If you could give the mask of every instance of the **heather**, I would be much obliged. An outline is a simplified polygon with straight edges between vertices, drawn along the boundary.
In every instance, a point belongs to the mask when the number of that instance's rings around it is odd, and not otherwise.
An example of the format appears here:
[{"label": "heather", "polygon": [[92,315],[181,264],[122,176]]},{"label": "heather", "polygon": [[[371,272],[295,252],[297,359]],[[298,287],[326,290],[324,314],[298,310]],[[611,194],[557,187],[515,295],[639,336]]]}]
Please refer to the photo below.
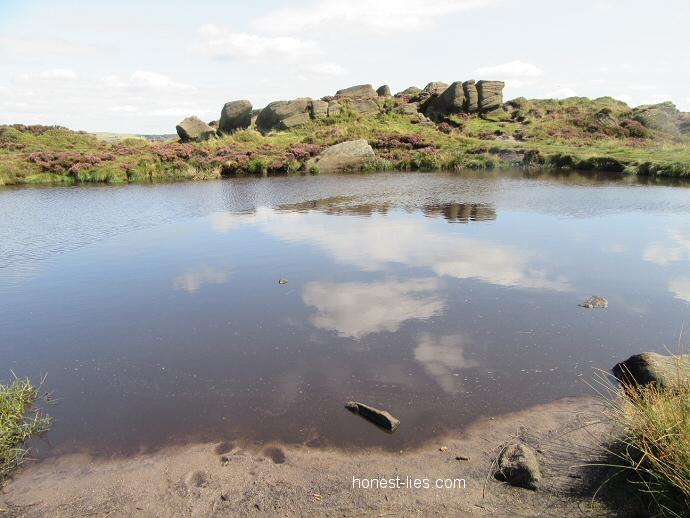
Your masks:
[{"label": "heather", "polygon": [[[671,113],[670,128],[653,129],[654,121],[643,125],[639,120],[644,107],[634,109],[612,98],[590,99],[577,97],[561,100],[529,100],[520,98],[504,103],[503,108],[489,113],[452,115],[440,121],[423,123],[404,115],[394,113],[392,109],[410,100],[392,97],[380,101],[381,112],[373,116],[363,116],[345,108],[340,115],[283,131],[259,132],[254,126],[199,143],[129,138],[108,142],[84,132],[75,132],[63,127],[15,124],[0,126],[0,184],[63,182],[123,182],[157,180],[217,178],[224,175],[251,174],[295,174],[308,171],[308,160],[332,145],[353,139],[366,139],[375,151],[377,159],[365,166],[365,170],[455,170],[464,168],[489,169],[515,165],[531,169],[562,168],[580,170],[610,171],[631,175],[690,177],[690,114],[679,112],[668,103],[657,105],[656,111]],[[410,91],[408,97],[421,94]]]}]

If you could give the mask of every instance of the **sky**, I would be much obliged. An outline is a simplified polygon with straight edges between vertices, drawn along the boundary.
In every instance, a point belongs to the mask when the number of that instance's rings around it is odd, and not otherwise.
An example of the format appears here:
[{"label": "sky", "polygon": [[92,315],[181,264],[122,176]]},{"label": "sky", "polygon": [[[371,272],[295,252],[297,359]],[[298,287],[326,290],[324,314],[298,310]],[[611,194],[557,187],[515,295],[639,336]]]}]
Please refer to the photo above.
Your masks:
[{"label": "sky", "polygon": [[690,2],[686,0],[353,0],[244,1],[198,0],[194,2],[173,0],[0,0],[0,125],[13,123],[59,125],[78,130],[170,135],[181,120],[194,114],[207,121],[218,119],[224,102],[248,98],[257,109],[275,100],[332,95],[341,88],[359,84],[389,85],[394,93],[413,85],[422,88],[431,81],[506,80],[504,98],[561,98],[576,95],[594,98],[609,95],[634,106],[671,100],[683,111],[690,111]]}]

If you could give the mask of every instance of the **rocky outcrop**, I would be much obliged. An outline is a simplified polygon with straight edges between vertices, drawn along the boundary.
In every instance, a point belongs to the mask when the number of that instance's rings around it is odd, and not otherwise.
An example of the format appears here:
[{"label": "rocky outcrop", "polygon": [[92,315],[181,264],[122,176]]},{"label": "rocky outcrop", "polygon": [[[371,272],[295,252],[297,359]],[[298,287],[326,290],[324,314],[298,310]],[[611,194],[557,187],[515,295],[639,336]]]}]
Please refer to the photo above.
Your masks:
[{"label": "rocky outcrop", "polygon": [[376,156],[372,148],[365,139],[345,142],[330,147],[308,163],[307,168],[313,165],[317,166],[320,171],[334,171],[357,170],[361,169],[365,163],[372,161]]},{"label": "rocky outcrop", "polygon": [[475,113],[478,109],[478,94],[476,85],[474,80],[468,80],[463,83],[463,88],[465,99],[463,108],[465,112],[470,113]]},{"label": "rocky outcrop", "polygon": [[505,87],[505,83],[501,81],[488,81],[480,80],[476,85],[478,96],[478,107],[477,111],[480,113],[490,112],[503,106],[503,88]]},{"label": "rocky outcrop", "polygon": [[441,118],[453,114],[459,113],[463,110],[465,98],[463,86],[462,82],[456,81],[447,88],[437,97],[429,102],[429,106],[426,113],[433,118]]},{"label": "rocky outcrop", "polygon": [[239,100],[226,103],[221,111],[219,123],[219,131],[223,133],[231,133],[239,129],[244,129],[249,127],[252,121],[252,105],[250,101],[246,100]]},{"label": "rocky outcrop", "polygon": [[358,114],[366,116],[375,114],[379,112],[380,108],[377,102],[373,100],[369,99],[360,99],[358,100],[351,100],[349,103],[349,108],[354,112]]},{"label": "rocky outcrop", "polygon": [[661,388],[674,387],[680,380],[687,380],[690,376],[690,355],[666,356],[651,352],[646,352],[634,355],[613,367],[612,373],[619,381],[626,385],[646,385],[653,384]]},{"label": "rocky outcrop", "polygon": [[679,130],[671,120],[666,112],[659,108],[652,108],[644,111],[635,116],[634,119],[639,122],[644,126],[650,129],[667,133],[677,136],[679,136]]},{"label": "rocky outcrop", "polygon": [[496,478],[503,480],[514,486],[521,487],[532,490],[537,490],[542,479],[542,475],[536,451],[528,445],[523,443],[517,443],[507,447],[500,456],[498,466],[499,470],[496,474]]},{"label": "rocky outcrop", "polygon": [[322,120],[328,118],[328,102],[318,100],[312,101],[311,111],[311,115],[312,119],[317,120]]},{"label": "rocky outcrop", "polygon": [[344,406],[352,412],[361,416],[392,432],[396,430],[400,423],[398,419],[394,418],[390,413],[383,411],[362,403],[350,401]]},{"label": "rocky outcrop", "polygon": [[276,129],[286,129],[309,122],[310,118],[307,112],[310,104],[310,99],[303,98],[290,101],[276,101],[272,102],[261,111],[256,120],[257,129],[263,133]]},{"label": "rocky outcrop", "polygon": [[427,93],[431,96],[439,96],[450,86],[446,83],[442,82],[432,82],[428,84],[422,91]]},{"label": "rocky outcrop", "polygon": [[192,116],[185,119],[179,124],[176,127],[177,134],[183,142],[198,142],[206,140],[215,136],[216,130],[200,119],[196,116]]},{"label": "rocky outcrop", "polygon": [[335,101],[330,101],[328,104],[328,117],[332,117],[340,115],[342,111],[342,105]]},{"label": "rocky outcrop", "polygon": [[362,98],[363,99],[373,99],[378,97],[378,93],[373,89],[372,85],[368,84],[364,85],[360,85],[347,88],[336,91],[336,97]]},{"label": "rocky outcrop", "polygon": [[388,97],[392,96],[390,88],[388,85],[383,85],[376,90],[377,95],[380,97]]}]

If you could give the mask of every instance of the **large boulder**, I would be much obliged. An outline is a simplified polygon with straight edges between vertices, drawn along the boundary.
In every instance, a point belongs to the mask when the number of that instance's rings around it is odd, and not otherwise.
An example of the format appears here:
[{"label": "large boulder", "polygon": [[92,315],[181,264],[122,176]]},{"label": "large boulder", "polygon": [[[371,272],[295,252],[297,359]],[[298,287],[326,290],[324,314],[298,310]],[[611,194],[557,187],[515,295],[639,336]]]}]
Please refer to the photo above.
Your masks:
[{"label": "large boulder", "polygon": [[349,108],[356,113],[366,116],[368,115],[372,115],[379,112],[380,108],[377,102],[371,99],[354,99],[349,102]]},{"label": "large boulder", "polygon": [[219,131],[223,133],[231,133],[239,129],[244,129],[250,127],[252,120],[252,105],[250,101],[246,100],[239,100],[226,103],[221,111],[219,123]]},{"label": "large boulder", "polygon": [[488,81],[480,80],[476,85],[478,96],[478,112],[483,113],[493,111],[503,106],[503,88],[505,87],[505,83],[501,81]]},{"label": "large boulder", "polygon": [[329,106],[328,102],[323,101],[319,100],[312,101],[311,113],[311,117],[316,120],[322,120],[327,118],[328,114],[328,106]]},{"label": "large boulder", "polygon": [[427,86],[422,90],[432,96],[437,96],[442,94],[449,86],[447,83],[442,82],[432,82],[426,85]]},{"label": "large boulder", "polygon": [[303,113],[298,113],[287,118],[282,120],[281,121],[278,126],[278,129],[282,130],[286,130],[309,123],[311,119],[310,115],[306,112],[301,112]]},{"label": "large boulder", "polygon": [[463,108],[465,112],[469,113],[473,113],[477,112],[478,108],[478,94],[476,85],[475,80],[468,80],[463,83],[463,89],[465,97],[465,100]]},{"label": "large boulder", "polygon": [[542,475],[539,462],[535,450],[527,444],[521,443],[516,443],[507,447],[500,456],[498,466],[499,470],[496,474],[496,478],[503,480],[514,486],[526,488],[526,489],[537,490],[542,479]]},{"label": "large boulder", "polygon": [[463,109],[465,99],[463,85],[461,81],[456,81],[447,88],[437,97],[430,101],[427,115],[434,117],[443,117],[452,114],[460,113]]},{"label": "large boulder", "polygon": [[[297,121],[305,122],[304,116],[290,119],[296,115],[307,114],[306,123],[310,119],[307,112],[310,104],[310,99],[303,98],[290,101],[274,101],[264,108],[259,114],[256,120],[257,129],[263,133],[266,133],[274,129],[285,129],[286,126],[293,127]],[[292,120],[285,124],[280,124],[289,119]]]},{"label": "large boulder", "polygon": [[313,164],[317,166],[320,171],[332,171],[359,170],[368,162],[372,161],[375,157],[375,152],[365,139],[345,142],[332,146],[323,152],[310,162],[309,167]]},{"label": "large boulder", "polygon": [[380,97],[388,97],[392,96],[390,88],[388,85],[383,85],[376,90],[377,95]]},{"label": "large boulder", "polygon": [[369,99],[373,99],[378,97],[378,93],[373,89],[372,85],[367,84],[365,85],[360,85],[347,88],[339,90],[335,93],[337,97],[364,98]]},{"label": "large boulder", "polygon": [[199,142],[214,137],[217,131],[195,115],[185,119],[179,124],[176,127],[177,134],[183,142],[190,142],[188,141]]},{"label": "large boulder", "polygon": [[633,118],[644,126],[650,129],[667,133],[677,136],[679,135],[678,127],[676,127],[670,119],[666,111],[659,108],[654,108],[643,111]]},{"label": "large boulder", "polygon": [[646,352],[634,355],[613,367],[612,372],[618,380],[627,385],[645,385],[654,384],[661,388],[672,387],[682,380],[687,380],[690,375],[690,355],[666,356],[651,352]]}]

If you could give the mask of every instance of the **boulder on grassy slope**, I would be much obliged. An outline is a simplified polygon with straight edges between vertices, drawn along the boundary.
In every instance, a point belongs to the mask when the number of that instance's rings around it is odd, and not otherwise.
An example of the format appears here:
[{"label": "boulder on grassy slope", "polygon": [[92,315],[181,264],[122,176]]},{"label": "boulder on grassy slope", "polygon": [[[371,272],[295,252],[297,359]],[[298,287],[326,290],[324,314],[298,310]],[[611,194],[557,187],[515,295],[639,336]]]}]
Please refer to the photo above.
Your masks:
[{"label": "boulder on grassy slope", "polygon": [[478,112],[483,113],[493,111],[503,106],[503,88],[505,87],[505,83],[501,81],[488,81],[480,80],[476,85],[478,96]]},{"label": "boulder on grassy slope", "polygon": [[617,379],[626,385],[645,385],[654,384],[661,388],[671,387],[683,380],[687,380],[690,375],[690,355],[666,356],[652,352],[644,352],[633,356],[613,367],[612,372]]},{"label": "boulder on grassy slope", "polygon": [[[257,129],[263,133],[276,129],[285,129],[285,126],[294,127],[296,121],[309,122],[309,116],[307,112],[310,104],[311,99],[302,98],[290,101],[275,101],[268,104],[259,114],[256,120]],[[302,114],[307,114],[306,121],[304,117],[290,118]],[[291,119],[287,124],[280,124],[289,119]]]},{"label": "boulder on grassy slope", "polygon": [[360,170],[367,163],[371,161],[375,158],[375,154],[372,148],[365,139],[350,141],[334,145],[323,152],[310,162],[308,167],[313,164],[317,166],[320,171],[333,171]]},{"label": "boulder on grassy slope", "polygon": [[192,116],[185,119],[179,124],[176,127],[177,134],[183,142],[199,142],[214,137],[217,131],[196,116]]},{"label": "boulder on grassy slope", "polygon": [[377,93],[369,83],[365,85],[359,85],[339,90],[335,93],[337,97],[364,98],[373,99],[378,97]]},{"label": "boulder on grassy slope", "polygon": [[463,85],[461,81],[456,81],[447,88],[437,97],[430,102],[426,113],[433,118],[441,118],[453,114],[460,113],[463,109],[465,99]]},{"label": "boulder on grassy slope", "polygon": [[239,129],[246,129],[251,125],[252,119],[252,105],[250,101],[246,100],[239,100],[226,103],[221,111],[219,123],[219,131],[223,133],[231,133]]}]

